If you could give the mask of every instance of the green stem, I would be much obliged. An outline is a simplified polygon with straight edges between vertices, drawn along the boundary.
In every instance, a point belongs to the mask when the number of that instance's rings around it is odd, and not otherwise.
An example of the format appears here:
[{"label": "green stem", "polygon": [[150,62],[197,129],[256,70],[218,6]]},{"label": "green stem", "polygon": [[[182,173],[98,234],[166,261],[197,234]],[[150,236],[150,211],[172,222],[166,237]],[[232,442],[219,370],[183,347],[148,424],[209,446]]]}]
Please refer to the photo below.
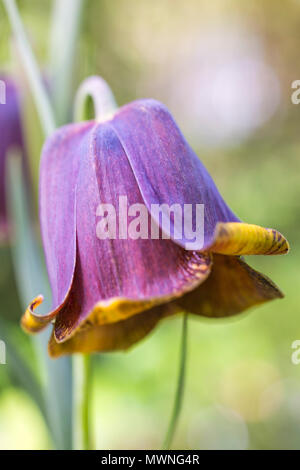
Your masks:
[{"label": "green stem", "polygon": [[185,312],[183,318],[180,355],[179,372],[175,397],[172,413],[167,432],[164,442],[163,447],[164,450],[169,450],[171,446],[172,442],[176,429],[180,412],[182,407],[184,391],[185,379],[186,362],[187,350],[187,326],[188,316]]},{"label": "green stem", "polygon": [[[98,76],[91,76],[82,82],[76,94],[74,110],[74,119],[78,122],[90,119],[94,119],[100,122],[107,118],[118,108],[112,92],[105,80]],[[89,105],[92,101],[93,108],[92,113],[95,116],[91,116],[89,110]]]},{"label": "green stem", "polygon": [[15,0],[3,0],[4,6],[7,12],[16,41],[23,63],[24,68],[28,77],[29,83],[44,131],[46,136],[50,135],[54,131],[56,126],[53,112],[51,106],[50,101],[42,81],[38,66],[34,56],[24,29]]},{"label": "green stem", "polygon": [[91,359],[90,355],[75,355],[73,358],[73,403],[74,407],[73,412],[73,433],[74,431],[73,441],[75,449],[80,450],[90,450],[93,448],[92,441],[92,435],[90,421],[91,389],[92,389],[91,385],[92,379]]}]

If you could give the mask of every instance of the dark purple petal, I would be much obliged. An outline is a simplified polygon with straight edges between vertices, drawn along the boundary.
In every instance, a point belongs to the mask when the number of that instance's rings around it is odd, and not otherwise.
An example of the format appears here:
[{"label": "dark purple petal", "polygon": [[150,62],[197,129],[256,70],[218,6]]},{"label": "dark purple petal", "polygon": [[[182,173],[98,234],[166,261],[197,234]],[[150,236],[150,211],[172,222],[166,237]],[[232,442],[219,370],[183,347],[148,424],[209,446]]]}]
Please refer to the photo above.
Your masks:
[{"label": "dark purple petal", "polygon": [[53,297],[53,309],[57,308],[64,301],[71,286],[76,260],[76,221],[75,206],[76,200],[75,195],[79,169],[83,156],[88,150],[88,133],[94,124],[88,123],[66,126],[57,131],[47,142],[43,150],[40,171],[40,221],[47,266]]},{"label": "dark purple petal", "polygon": [[[209,275],[210,260],[208,256],[186,251],[169,240],[133,239],[113,239],[99,240],[96,235],[97,208],[100,203],[109,203],[118,208],[120,196],[127,195],[129,205],[143,202],[138,186],[124,150],[113,128],[108,124],[102,124],[94,128],[89,152],[85,154],[79,173],[76,193],[77,258],[76,269],[72,291],[71,308],[68,302],[57,317],[55,332],[58,341],[64,340],[93,310],[97,310],[97,320],[99,324],[104,323],[116,322],[153,305],[165,302],[194,288]],[[125,299],[118,309],[114,303],[114,299]],[[109,302],[115,307],[109,309]]]},{"label": "dark purple petal", "polygon": [[[208,172],[185,140],[169,112],[165,106],[155,100],[140,100],[123,107],[112,120],[112,124],[118,135],[129,161],[144,201],[150,210],[151,204],[180,204],[182,208],[184,204],[204,204],[204,230],[205,236],[204,245],[199,248],[204,250],[212,243],[215,227],[218,222],[240,222],[225,203]],[[173,240],[184,247],[190,241],[183,236],[182,240]],[[193,217],[194,228],[196,222]]]}]

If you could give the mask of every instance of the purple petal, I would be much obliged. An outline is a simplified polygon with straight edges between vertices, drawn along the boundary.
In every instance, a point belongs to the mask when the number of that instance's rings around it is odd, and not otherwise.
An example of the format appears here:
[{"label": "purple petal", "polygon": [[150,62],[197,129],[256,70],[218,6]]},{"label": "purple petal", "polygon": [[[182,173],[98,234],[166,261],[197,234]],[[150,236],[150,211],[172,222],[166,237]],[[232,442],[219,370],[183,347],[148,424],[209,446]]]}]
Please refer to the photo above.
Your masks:
[{"label": "purple petal", "polygon": [[[169,112],[163,104],[153,100],[140,100],[123,107],[115,116],[112,121],[112,125],[117,133],[128,158],[144,201],[150,210],[151,204],[180,204],[181,208],[185,204],[204,204],[204,245],[199,248],[205,250],[212,243],[215,227],[218,222],[239,222],[239,220],[228,207],[221,196],[208,172],[185,140]],[[189,241],[184,235],[181,240],[173,240],[184,247]],[[193,227],[196,225],[195,214],[193,212]],[[171,233],[174,228],[171,224]]]},{"label": "purple petal", "polygon": [[[196,287],[208,276],[210,268],[210,260],[208,256],[184,250],[170,240],[134,239],[113,239],[99,240],[96,235],[97,218],[96,216],[97,208],[100,203],[109,203],[118,208],[119,196],[127,195],[129,204],[144,203],[126,154],[113,128],[108,124],[101,124],[94,128],[89,152],[83,156],[79,174],[76,195],[77,259],[76,268],[70,301],[60,312],[56,321],[55,333],[57,341],[62,341],[69,337],[79,324],[83,322],[93,309],[97,310],[97,324],[116,322],[153,305],[163,303]],[[109,309],[109,303],[116,299],[123,299],[123,305]]]},{"label": "purple petal", "polygon": [[78,174],[82,157],[82,153],[87,152],[88,140],[88,132],[94,124],[88,123],[65,126],[59,130],[47,141],[42,154],[40,173],[40,221],[47,266],[53,297],[53,309],[59,307],[64,301],[71,286],[75,267],[76,255],[76,233],[75,194]]}]

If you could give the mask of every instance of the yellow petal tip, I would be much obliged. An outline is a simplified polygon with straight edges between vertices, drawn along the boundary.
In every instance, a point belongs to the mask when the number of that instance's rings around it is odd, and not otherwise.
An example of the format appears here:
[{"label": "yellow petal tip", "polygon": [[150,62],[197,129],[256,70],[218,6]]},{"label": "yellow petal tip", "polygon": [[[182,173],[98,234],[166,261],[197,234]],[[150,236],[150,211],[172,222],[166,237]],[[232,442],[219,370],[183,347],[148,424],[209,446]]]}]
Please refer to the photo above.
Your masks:
[{"label": "yellow petal tip", "polygon": [[44,299],[43,295],[39,295],[31,302],[24,314],[21,320],[21,325],[24,330],[28,333],[36,333],[40,331],[47,326],[48,322],[45,316],[39,315],[34,314],[34,310],[42,303]]},{"label": "yellow petal tip", "polygon": [[219,254],[240,256],[241,255],[279,255],[288,253],[290,247],[288,242],[282,234],[276,230],[251,224],[235,222],[228,223],[219,223],[217,224],[214,236],[214,240],[211,247],[211,251]]}]

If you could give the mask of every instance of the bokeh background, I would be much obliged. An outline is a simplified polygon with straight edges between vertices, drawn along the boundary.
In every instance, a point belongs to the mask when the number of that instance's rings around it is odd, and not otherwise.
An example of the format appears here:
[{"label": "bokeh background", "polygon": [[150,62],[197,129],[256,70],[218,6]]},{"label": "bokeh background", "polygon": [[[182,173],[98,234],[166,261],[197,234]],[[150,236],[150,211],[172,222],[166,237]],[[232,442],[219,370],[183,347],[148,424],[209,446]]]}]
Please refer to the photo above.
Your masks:
[{"label": "bokeh background", "polygon": [[[154,97],[168,106],[186,137],[212,175],[226,201],[242,220],[277,229],[287,236],[293,250],[286,257],[248,257],[249,263],[271,277],[285,293],[285,298],[257,308],[232,320],[189,320],[188,366],[184,405],[173,448],[182,449],[300,449],[300,365],[291,364],[292,342],[300,338],[300,271],[299,266],[300,244],[299,234],[300,224],[300,107],[291,103],[291,82],[300,78],[300,0],[255,0],[251,2],[213,0],[151,0],[85,0],[80,36],[77,46],[74,91],[83,78],[92,74],[102,75],[111,86],[120,105],[137,98]],[[113,449],[160,449],[170,413],[177,374],[181,318],[173,318],[161,323],[151,336],[127,353],[95,356],[93,411],[97,447]],[[9,363],[0,366],[0,449],[50,449],[52,444],[35,400],[21,388],[13,367]],[[22,312],[14,281],[10,248],[2,247],[0,253],[0,318],[4,318],[8,333],[34,371],[36,366],[31,341],[19,328],[18,322]],[[52,0],[23,0],[19,6],[34,49],[46,76]],[[11,67],[10,28],[3,8],[0,2],[0,69]],[[31,138],[32,152],[39,153],[41,144],[36,115],[32,112],[26,125],[37,130]]]}]

